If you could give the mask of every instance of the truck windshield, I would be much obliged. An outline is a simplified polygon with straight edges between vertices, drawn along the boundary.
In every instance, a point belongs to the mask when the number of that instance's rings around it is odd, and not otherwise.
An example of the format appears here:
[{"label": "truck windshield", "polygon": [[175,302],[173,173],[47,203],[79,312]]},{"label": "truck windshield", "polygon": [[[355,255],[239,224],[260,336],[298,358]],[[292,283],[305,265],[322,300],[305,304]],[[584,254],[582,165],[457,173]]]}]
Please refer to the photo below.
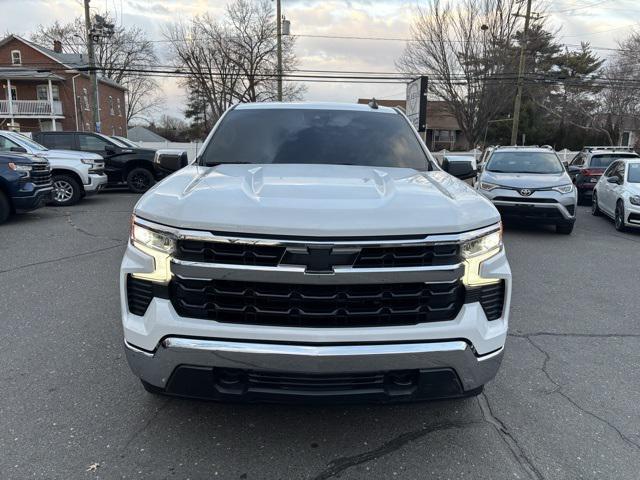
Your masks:
[{"label": "truck windshield", "polygon": [[628,182],[631,183],[640,183],[640,163],[630,163],[628,169]]},{"label": "truck windshield", "polygon": [[228,113],[221,122],[204,152],[200,161],[202,165],[215,165],[224,163],[279,164],[340,164],[385,167],[411,168],[418,170],[430,170],[428,159],[411,127],[401,115],[393,113],[340,110],[328,110],[293,108],[271,108],[267,109],[237,109]]},{"label": "truck windshield", "polygon": [[12,133],[11,136],[17,142],[22,144],[21,146],[25,147],[25,146],[33,151],[47,151],[48,149],[40,144],[32,140],[26,136],[18,133]]},{"label": "truck windshield", "polygon": [[495,152],[491,157],[485,170],[498,173],[520,173],[543,174],[558,174],[563,172],[564,168],[555,153],[549,152]]},{"label": "truck windshield", "polygon": [[636,155],[631,155],[609,154],[602,154],[600,155],[594,155],[591,159],[589,166],[591,168],[607,168],[613,161],[621,159],[632,158],[636,158]]}]

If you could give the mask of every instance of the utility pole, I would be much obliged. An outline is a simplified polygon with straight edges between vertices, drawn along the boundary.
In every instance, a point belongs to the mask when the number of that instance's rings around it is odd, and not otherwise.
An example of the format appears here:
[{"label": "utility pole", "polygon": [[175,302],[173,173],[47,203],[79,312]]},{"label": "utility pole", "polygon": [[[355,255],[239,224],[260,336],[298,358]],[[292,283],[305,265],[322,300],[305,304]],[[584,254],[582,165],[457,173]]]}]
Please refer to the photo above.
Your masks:
[{"label": "utility pole", "polygon": [[282,65],[282,36],[281,13],[281,0],[276,0],[277,29],[277,100],[281,103],[283,99],[282,76],[283,72]]},{"label": "utility pole", "polygon": [[521,45],[519,65],[517,85],[517,91],[514,104],[514,109],[511,139],[511,145],[517,145],[517,138],[519,123],[523,85],[523,79],[525,64],[525,58],[526,48],[528,41],[528,36],[529,24],[531,16],[531,8],[532,0],[527,0],[527,4],[524,29]]},{"label": "utility pole", "polygon": [[91,107],[93,114],[93,127],[94,131],[99,133],[101,131],[101,127],[99,107],[99,96],[97,74],[95,60],[94,42],[90,15],[90,0],[84,0],[86,37],[89,65]]}]

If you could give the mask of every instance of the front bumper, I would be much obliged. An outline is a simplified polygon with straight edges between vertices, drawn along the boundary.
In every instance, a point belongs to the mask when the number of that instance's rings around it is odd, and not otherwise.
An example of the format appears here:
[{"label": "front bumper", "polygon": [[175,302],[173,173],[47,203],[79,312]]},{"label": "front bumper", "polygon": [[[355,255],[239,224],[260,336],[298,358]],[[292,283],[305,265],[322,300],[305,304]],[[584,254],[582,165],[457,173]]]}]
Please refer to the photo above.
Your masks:
[{"label": "front bumper", "polygon": [[554,224],[575,222],[577,199],[575,192],[570,194],[562,194],[552,191],[536,191],[529,197],[522,196],[515,190],[498,188],[491,191],[477,190],[494,203],[503,219],[529,221],[529,222]]},{"label": "front bumper", "polygon": [[95,194],[102,190],[106,186],[107,182],[107,175],[103,173],[101,174],[88,174],[88,183],[83,184],[86,195]]},{"label": "front bumper", "polygon": [[[477,356],[466,341],[426,342],[416,343],[324,346],[260,343],[173,337],[163,339],[155,352],[146,352],[125,343],[127,360],[134,374],[169,394],[192,397],[249,401],[270,399],[275,400],[305,399],[310,397],[326,399],[409,400],[459,397],[478,389],[495,377],[502,359],[503,348],[483,356]],[[268,382],[251,380],[256,377],[270,378]]]},{"label": "front bumper", "polygon": [[52,197],[53,187],[51,186],[33,189],[32,184],[27,184],[31,187],[29,191],[20,191],[18,195],[12,197],[12,202],[16,211],[19,212],[24,212],[34,210],[44,206],[51,201]]},{"label": "front bumper", "polygon": [[634,205],[627,200],[625,203],[625,207],[624,209],[626,218],[625,219],[625,226],[631,227],[640,228],[640,206]]}]

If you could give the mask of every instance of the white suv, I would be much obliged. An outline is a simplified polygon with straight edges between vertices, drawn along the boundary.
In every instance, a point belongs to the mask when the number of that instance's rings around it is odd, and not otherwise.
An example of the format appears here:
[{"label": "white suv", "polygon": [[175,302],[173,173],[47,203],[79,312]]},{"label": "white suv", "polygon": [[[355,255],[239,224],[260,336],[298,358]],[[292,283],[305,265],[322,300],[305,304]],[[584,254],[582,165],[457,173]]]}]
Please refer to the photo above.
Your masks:
[{"label": "white suv", "polygon": [[594,189],[592,207],[592,213],[597,216],[604,213],[614,219],[616,229],[622,231],[629,227],[640,227],[640,158],[629,158],[621,160],[614,161],[600,178]]},{"label": "white suv", "polygon": [[[502,243],[500,216],[494,206],[463,182],[441,170],[401,111],[375,105],[262,103],[237,105],[224,114],[208,137],[195,163],[180,169],[147,192],[135,206],[130,239],[121,266],[121,303],[126,355],[131,368],[148,391],[193,397],[232,400],[351,399],[381,401],[443,398],[476,395],[495,375],[502,359],[507,330],[512,277]],[[159,154],[156,162],[165,170],[176,170],[186,163],[180,156]],[[449,169],[463,179],[476,175],[469,162],[453,162]]]},{"label": "white suv", "polygon": [[107,177],[104,171],[104,159],[99,155],[91,153],[63,150],[50,150],[24,135],[13,131],[0,131],[0,151],[9,151],[27,153],[41,157],[46,158],[51,166],[53,187],[52,204],[60,206],[67,206],[75,204],[84,196],[97,193],[106,186]]}]

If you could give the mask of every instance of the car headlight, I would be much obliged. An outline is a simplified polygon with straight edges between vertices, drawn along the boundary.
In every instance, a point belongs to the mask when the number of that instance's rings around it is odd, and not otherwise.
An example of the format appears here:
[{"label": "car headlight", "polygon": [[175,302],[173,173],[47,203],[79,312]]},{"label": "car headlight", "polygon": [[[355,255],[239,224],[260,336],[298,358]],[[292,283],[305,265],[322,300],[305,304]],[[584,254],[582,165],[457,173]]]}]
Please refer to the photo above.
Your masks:
[{"label": "car headlight", "polygon": [[132,246],[154,258],[154,268],[152,272],[137,272],[132,274],[133,277],[158,283],[164,284],[168,284],[172,277],[170,264],[172,254],[176,248],[176,239],[171,234],[157,230],[148,228],[136,223],[136,217],[132,215],[130,234],[130,241]]},{"label": "car headlight", "polygon": [[96,160],[92,159],[81,159],[82,164],[93,165],[96,163]]},{"label": "car headlight", "polygon": [[500,278],[483,278],[479,272],[483,262],[498,254],[502,249],[503,244],[502,239],[502,225],[500,224],[499,228],[492,232],[477,238],[468,241],[462,244],[461,251],[465,266],[465,273],[463,279],[463,283],[468,286],[474,286],[490,284],[499,282]]},{"label": "car headlight", "polygon": [[637,196],[631,196],[630,195],[629,200],[632,205],[640,206],[640,196],[636,195]]},{"label": "car headlight", "polygon": [[567,194],[572,192],[574,187],[573,184],[568,184],[564,185],[558,186],[552,188],[553,190],[558,192],[562,194]]},{"label": "car headlight", "polygon": [[11,162],[7,164],[10,169],[20,173],[23,177],[28,178],[30,177],[30,173],[32,169],[32,165],[28,165],[16,164],[12,162]]},{"label": "car headlight", "polygon": [[171,235],[144,227],[136,223],[134,218],[131,228],[131,233],[130,237],[133,243],[145,246],[154,250],[166,253],[172,253],[175,249],[175,240]]},{"label": "car headlight", "polygon": [[482,180],[479,184],[479,188],[483,190],[490,191],[500,187],[499,185],[498,185],[483,181]]}]

